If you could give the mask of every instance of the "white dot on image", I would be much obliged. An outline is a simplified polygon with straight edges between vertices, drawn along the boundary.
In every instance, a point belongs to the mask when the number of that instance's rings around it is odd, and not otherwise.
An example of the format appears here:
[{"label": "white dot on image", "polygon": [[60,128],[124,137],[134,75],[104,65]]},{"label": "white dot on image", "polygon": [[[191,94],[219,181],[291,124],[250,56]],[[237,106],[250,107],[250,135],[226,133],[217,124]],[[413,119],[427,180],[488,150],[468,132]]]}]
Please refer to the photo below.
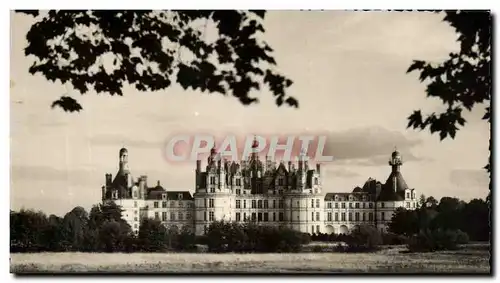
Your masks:
[{"label": "white dot on image", "polygon": [[194,112],[194,116],[199,116],[199,112]]}]

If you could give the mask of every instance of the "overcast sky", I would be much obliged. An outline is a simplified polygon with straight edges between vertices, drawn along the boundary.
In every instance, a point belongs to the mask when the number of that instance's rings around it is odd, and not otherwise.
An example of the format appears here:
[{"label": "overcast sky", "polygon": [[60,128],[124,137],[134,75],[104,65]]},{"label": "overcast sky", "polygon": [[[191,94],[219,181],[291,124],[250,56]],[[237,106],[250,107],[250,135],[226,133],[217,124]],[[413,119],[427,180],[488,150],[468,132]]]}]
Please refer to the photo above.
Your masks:
[{"label": "overcast sky", "polygon": [[484,112],[484,106],[466,114],[467,126],[457,134],[456,139],[440,142],[437,135],[406,129],[407,117],[413,110],[422,108],[427,112],[439,110],[441,106],[438,102],[425,98],[425,84],[419,83],[418,74],[405,74],[413,58],[441,62],[450,51],[457,50],[456,36],[440,15],[418,12],[282,12],[274,11],[267,14],[265,22],[266,33],[264,37],[274,49],[280,71],[295,81],[288,93],[300,101],[300,109],[276,108],[270,92],[253,93],[262,100],[257,106],[244,107],[236,99],[182,90],[176,86],[158,93],[141,93],[127,86],[124,97],[88,94],[78,98],[85,110],[75,115],[50,107],[51,102],[66,93],[79,96],[76,91],[27,73],[33,59],[24,57],[25,36],[32,22],[29,16],[12,14],[11,57],[11,209],[32,208],[62,215],[77,205],[87,208],[100,201],[100,194],[106,173],[116,174],[118,165],[118,151],[123,145],[129,149],[129,162],[133,176],[148,175],[149,184],[155,184],[158,179],[166,189],[186,189],[194,192],[194,164],[172,164],[165,161],[162,151],[166,139],[176,133],[193,134],[200,132],[233,133],[274,132],[282,133],[320,132],[328,134],[328,147],[338,160],[324,167],[324,192],[346,192],[363,183],[370,177],[385,182],[390,172],[387,161],[395,145],[401,151],[406,162],[402,167],[402,173],[409,186],[428,196],[455,196],[465,200],[487,196],[489,179],[482,168],[487,162],[488,153],[489,125],[480,119]]}]

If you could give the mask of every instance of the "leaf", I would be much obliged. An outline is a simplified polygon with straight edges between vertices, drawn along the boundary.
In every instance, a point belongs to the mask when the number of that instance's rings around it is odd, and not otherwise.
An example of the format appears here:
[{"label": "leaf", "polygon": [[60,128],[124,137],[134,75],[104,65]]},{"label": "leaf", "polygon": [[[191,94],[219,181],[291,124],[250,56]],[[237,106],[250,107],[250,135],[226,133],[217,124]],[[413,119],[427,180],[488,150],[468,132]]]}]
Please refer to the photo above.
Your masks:
[{"label": "leaf", "polygon": [[415,70],[418,70],[423,68],[425,64],[425,62],[420,60],[414,60],[412,64],[410,66],[406,72],[407,73],[409,73]]},{"label": "leaf", "polygon": [[[275,96],[286,96],[287,89],[291,86],[292,81],[273,67],[272,72],[269,66],[277,63],[272,54],[273,50],[257,34],[264,31],[263,22],[265,11],[242,11],[228,10],[208,11],[204,10],[182,11],[147,11],[132,10],[112,11],[83,10],[77,11],[51,10],[42,17],[37,17],[26,36],[28,43],[24,53],[34,61],[28,72],[34,75],[40,74],[50,81],[68,83],[83,94],[92,89],[98,93],[117,94],[122,96],[124,84],[130,84],[140,91],[152,91],[165,90],[174,83],[187,90],[192,89],[207,93],[231,94],[243,105],[258,103],[258,99],[251,97],[252,92],[262,90],[265,85]],[[205,36],[205,28],[199,24],[213,19],[218,37],[214,43],[211,38]],[[81,106],[69,100],[58,100],[53,103],[53,107],[62,107],[72,112],[81,110]],[[113,71],[103,69],[101,57],[111,52],[115,59]],[[92,27],[93,33],[87,36],[76,36],[75,30],[84,27]],[[298,101],[294,98],[289,98],[287,106],[298,108]],[[68,65],[63,66],[59,61],[60,55],[68,61]],[[272,78],[268,79],[267,73],[272,73]],[[77,55],[70,57],[70,50]],[[36,11],[28,13],[38,15]],[[47,42],[55,42],[48,46]],[[168,13],[171,17],[165,18]]]},{"label": "leaf", "polygon": [[62,96],[60,99],[53,102],[51,107],[53,108],[58,107],[62,108],[64,111],[69,112],[78,112],[83,109],[82,108],[80,104],[74,99],[70,97],[66,96]]}]

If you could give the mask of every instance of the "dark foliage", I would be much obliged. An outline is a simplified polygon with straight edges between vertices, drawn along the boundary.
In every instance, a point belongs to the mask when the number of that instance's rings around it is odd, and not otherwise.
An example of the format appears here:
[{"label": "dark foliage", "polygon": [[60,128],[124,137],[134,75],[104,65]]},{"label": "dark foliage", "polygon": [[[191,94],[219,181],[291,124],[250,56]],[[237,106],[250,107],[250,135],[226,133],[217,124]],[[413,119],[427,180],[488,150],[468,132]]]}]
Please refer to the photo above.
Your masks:
[{"label": "dark foliage", "polygon": [[243,224],[232,222],[216,221],[211,224],[207,232],[207,244],[210,252],[222,253],[227,252],[256,252],[260,253],[281,252],[297,252],[301,250],[302,245],[309,243],[310,239],[309,237],[301,233],[291,229],[283,227],[274,227],[257,225],[250,222]]},{"label": "dark foliage", "polygon": [[82,207],[76,207],[62,218],[52,215],[48,219],[44,213],[27,210],[22,210],[18,212],[10,211],[11,252],[31,252],[52,251],[57,252],[70,251],[93,252],[131,252],[142,251],[146,252],[177,251],[190,251],[195,249],[195,238],[193,233],[185,228],[179,231],[171,227],[164,227],[159,221],[145,218],[141,224],[140,234],[133,235],[131,228],[122,217],[122,209],[113,202],[105,204],[95,205],[88,214]]},{"label": "dark foliage", "polygon": [[396,210],[388,227],[390,232],[400,235],[411,236],[418,234],[421,231],[428,230],[432,231],[440,229],[448,231],[453,231],[460,230],[467,234],[470,239],[474,241],[489,241],[491,230],[489,219],[489,206],[484,200],[478,199],[473,199],[468,204],[456,198],[443,197],[438,204],[428,202],[425,206],[413,211],[400,208]]},{"label": "dark foliage", "polygon": [[[420,109],[408,117],[408,127],[416,129],[429,129],[431,133],[439,133],[441,141],[448,137],[455,138],[456,132],[467,123],[462,114],[464,109],[470,111],[474,106],[484,105],[485,109],[484,120],[491,124],[491,97],[492,93],[491,62],[492,17],[490,11],[445,11],[444,21],[450,24],[458,35],[458,40],[461,49],[455,53],[450,53],[447,60],[438,64],[417,60],[409,67],[408,72],[416,71],[420,73],[420,81],[427,83],[427,96],[441,99],[447,110],[441,113],[432,113],[423,118]],[[488,162],[484,168],[491,174],[491,153]],[[490,140],[490,153],[491,151],[491,138]]]},{"label": "dark foliage", "polygon": [[430,252],[444,250],[454,250],[458,249],[460,244],[464,244],[468,243],[469,239],[466,233],[465,233],[460,230],[454,230],[444,229],[438,228],[440,229],[428,230],[422,230],[416,235],[410,238],[408,248],[410,252]]},{"label": "dark foliage", "polygon": [[[275,70],[276,62],[272,55],[273,49],[265,42],[259,39],[259,35],[265,32],[262,22],[266,11],[213,11],[207,10],[185,11],[116,10],[52,10],[45,12],[23,10],[18,12],[35,17],[35,22],[26,35],[28,45],[25,49],[25,55],[34,57],[33,64],[28,71],[32,74],[41,73],[47,80],[67,83],[83,94],[92,89],[99,93],[123,95],[123,86],[128,83],[141,91],[157,91],[166,89],[175,83],[186,89],[191,89],[209,93],[229,94],[237,98],[242,104],[247,105],[258,102],[258,98],[249,95],[252,90],[259,91],[265,86],[274,94],[278,106],[285,104],[298,108],[298,101],[294,98],[285,95],[285,91],[293,82]],[[80,111],[82,108],[76,100],[67,96],[63,96],[51,105],[61,107],[66,111]]]},{"label": "dark foliage", "polygon": [[349,236],[346,240],[347,246],[345,252],[370,252],[378,250],[380,245],[383,243],[381,233],[374,226],[370,225],[361,225],[352,231]]}]

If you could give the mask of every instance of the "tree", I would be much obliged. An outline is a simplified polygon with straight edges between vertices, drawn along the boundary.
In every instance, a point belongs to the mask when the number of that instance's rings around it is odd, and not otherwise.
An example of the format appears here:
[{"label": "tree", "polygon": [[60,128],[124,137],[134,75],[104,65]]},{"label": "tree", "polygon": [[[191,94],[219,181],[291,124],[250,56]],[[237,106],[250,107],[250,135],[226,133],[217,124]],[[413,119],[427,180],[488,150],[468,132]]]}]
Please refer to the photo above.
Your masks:
[{"label": "tree", "polygon": [[[47,80],[67,83],[83,94],[93,88],[96,92],[123,95],[123,84],[130,84],[140,91],[154,91],[165,90],[175,82],[185,89],[192,89],[210,93],[230,94],[246,105],[258,102],[257,98],[248,96],[252,90],[259,90],[266,85],[276,98],[276,104],[280,107],[283,103],[298,108],[298,101],[294,98],[285,95],[285,91],[293,82],[275,70],[276,62],[271,54],[273,50],[266,42],[258,39],[259,34],[265,32],[262,22],[265,16],[265,11],[211,11],[207,10],[187,11],[150,11],[146,10],[98,11],[93,10],[81,11],[57,11],[51,10],[45,13],[31,10],[18,12],[34,16],[36,20],[26,35],[28,45],[25,49],[25,56],[34,56],[35,61],[28,71],[32,74],[41,73]],[[67,111],[80,111],[83,107],[73,98],[66,95],[53,103],[52,107],[58,106]]]},{"label": "tree", "polygon": [[436,207],[437,209],[438,202],[434,197],[430,196],[431,197],[428,197],[425,203],[427,208],[428,207],[435,209]]},{"label": "tree", "polygon": [[139,230],[138,239],[142,249],[147,252],[160,252],[165,251],[167,247],[166,242],[166,237],[167,229],[162,225],[161,221],[154,219],[150,219],[146,218],[141,221],[140,229]]},{"label": "tree", "polygon": [[421,194],[419,198],[419,207],[425,207],[426,202],[426,198],[424,194]]},{"label": "tree", "polygon": [[88,214],[83,207],[76,207],[66,214],[63,219],[61,227],[62,236],[68,245],[70,250],[81,250],[84,245],[85,239],[85,235],[87,231],[88,226]]},{"label": "tree", "polygon": [[[454,140],[457,130],[465,125],[466,121],[462,115],[464,109],[469,111],[480,105],[485,105],[485,112],[483,119],[491,124],[491,90],[492,86],[491,73],[491,42],[492,18],[489,11],[446,11],[443,20],[451,25],[459,36],[460,51],[451,53],[446,61],[439,64],[417,60],[410,66],[407,72],[419,71],[420,75],[420,82],[427,82],[427,96],[439,98],[447,107],[446,111],[438,114],[432,113],[423,118],[421,110],[417,110],[408,117],[408,128],[419,129],[429,129],[431,133],[439,133],[441,141],[449,136]],[[487,164],[484,168],[490,173],[491,155],[491,139],[489,141],[490,156]]]},{"label": "tree", "polygon": [[388,226],[390,232],[400,235],[411,236],[419,231],[419,228],[417,211],[411,210],[407,210],[403,208],[397,208],[392,217],[390,222]]}]

